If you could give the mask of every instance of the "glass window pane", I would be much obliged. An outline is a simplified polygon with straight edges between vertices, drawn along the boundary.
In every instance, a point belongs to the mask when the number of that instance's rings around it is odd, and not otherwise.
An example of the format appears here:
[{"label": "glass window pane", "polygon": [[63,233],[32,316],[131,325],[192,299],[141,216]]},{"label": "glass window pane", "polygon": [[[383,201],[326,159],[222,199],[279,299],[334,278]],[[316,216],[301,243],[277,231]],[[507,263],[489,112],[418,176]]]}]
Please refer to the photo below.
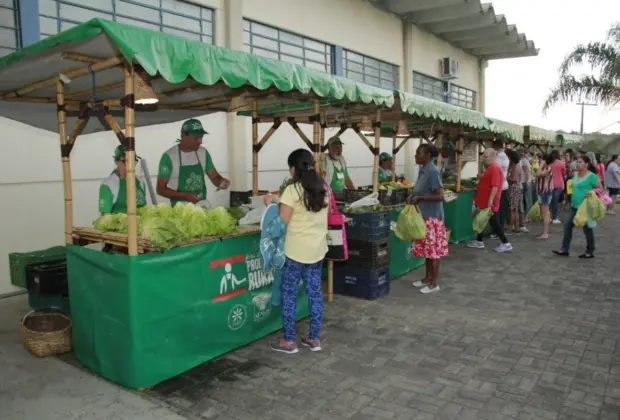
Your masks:
[{"label": "glass window pane", "polygon": [[270,27],[253,22],[252,21],[251,28],[252,33],[263,35],[267,36],[271,38],[278,39],[278,30],[275,29]]},{"label": "glass window pane", "polygon": [[0,57],[6,56],[7,55],[15,51],[13,50],[15,49],[7,48],[0,46]]},{"label": "glass window pane", "polygon": [[378,77],[379,75],[379,70],[375,68],[369,67],[365,67],[365,70],[366,74],[374,77]]},{"label": "glass window pane", "polygon": [[303,62],[303,50],[301,47],[297,47],[286,44],[281,44],[280,46],[280,50],[282,53],[292,55],[292,56],[301,57]]},{"label": "glass window pane", "polygon": [[145,21],[155,23],[160,23],[160,19],[159,10],[157,10],[124,2],[120,0],[117,0],[116,5],[116,13],[120,15],[124,15],[128,17],[133,17],[138,18]]},{"label": "glass window pane", "polygon": [[244,31],[244,35],[243,33],[244,39],[244,44],[249,45],[250,45],[251,41],[250,40],[250,33]]},{"label": "glass window pane", "polygon": [[73,22],[63,21],[61,23],[61,31],[64,31],[75,27],[79,25],[78,24]]},{"label": "glass window pane", "polygon": [[278,50],[278,42],[266,38],[260,37],[262,36],[253,35],[252,38],[252,45],[255,46],[272,50],[277,52]]},{"label": "glass window pane", "polygon": [[253,46],[252,51],[253,54],[261,56],[278,60],[280,58],[279,57],[278,53],[271,51],[264,50],[259,48],[254,47]]},{"label": "glass window pane", "polygon": [[325,50],[325,44],[308,39],[304,39],[304,44],[305,48],[307,48],[322,52],[326,51]]},{"label": "glass window pane", "polygon": [[282,41],[292,44],[300,46],[303,46],[303,38],[300,36],[295,35],[284,31],[279,31],[279,39]]},{"label": "glass window pane", "polygon": [[116,18],[117,22],[129,24],[140,27],[157,31],[160,31],[160,26],[156,24],[152,24],[132,19],[119,16]]},{"label": "glass window pane", "polygon": [[201,29],[199,20],[197,20],[172,14],[163,11],[163,25],[168,26],[185,29],[189,31],[200,33]]},{"label": "glass window pane", "polygon": [[394,79],[394,73],[391,72],[381,71],[380,76],[383,79],[385,79],[393,81]]},{"label": "glass window pane", "polygon": [[347,59],[346,66],[347,70],[352,70],[361,73],[363,73],[364,69],[363,65],[359,64],[355,62],[349,61]]},{"label": "glass window pane", "polygon": [[39,12],[41,15],[45,15],[51,17],[57,17],[57,3],[56,1],[46,0],[39,0]]},{"label": "glass window pane", "polygon": [[16,39],[16,33],[15,31],[10,29],[0,28],[0,45],[1,47],[12,48],[17,48]]},{"label": "glass window pane", "polygon": [[248,53],[252,53],[252,48],[249,44],[245,44],[244,47],[244,51]]},{"label": "glass window pane", "polygon": [[202,13],[202,19],[211,22],[213,22],[213,10],[209,9],[210,8],[201,7]]},{"label": "glass window pane", "polygon": [[40,31],[42,34],[51,35],[56,34],[58,31],[58,20],[56,19],[48,18],[44,17],[40,17],[39,21],[40,25]]},{"label": "glass window pane", "polygon": [[14,0],[0,0],[0,6],[3,6],[7,8],[15,9],[15,7]]},{"label": "glass window pane", "polygon": [[203,40],[201,40],[205,43],[212,45],[214,44],[212,36],[206,35],[203,34]]},{"label": "glass window pane", "polygon": [[163,32],[183,37],[189,39],[199,41],[201,41],[201,37],[200,33],[196,33],[183,31],[178,29],[166,27],[164,27]]},{"label": "glass window pane", "polygon": [[285,54],[281,54],[281,61],[284,61],[292,64],[296,64],[302,66],[304,65],[304,61],[302,58],[290,56]]},{"label": "glass window pane", "polygon": [[[102,11],[113,12],[113,8],[112,1],[114,0],[71,0],[71,2],[79,7],[88,7],[94,9],[98,11]],[[61,4],[63,1],[61,0]]]},{"label": "glass window pane", "polygon": [[89,20],[93,18],[99,18],[111,20],[113,15],[102,12],[99,12],[74,6],[69,5],[61,3],[60,6],[60,14],[61,18],[72,20],[78,22],[84,22]]},{"label": "glass window pane", "polygon": [[244,30],[246,31],[250,31],[250,21],[249,21],[245,19],[243,21]]},{"label": "glass window pane", "polygon": [[385,89],[390,89],[392,90],[396,88],[396,87],[392,81],[387,81],[382,79],[381,82],[381,87]]},{"label": "glass window pane", "polygon": [[347,60],[354,61],[355,61],[359,63],[363,63],[363,57],[357,54],[350,51],[347,51]]},{"label": "glass window pane", "polygon": [[349,71],[346,72],[346,77],[357,81],[364,82],[364,78],[362,74],[360,73]]},{"label": "glass window pane", "polygon": [[365,82],[370,85],[377,86],[379,86],[380,85],[379,80],[378,78],[369,76],[366,76],[365,78]]},{"label": "glass window pane", "polygon": [[0,9],[0,26],[11,28],[15,28],[15,18],[14,11],[9,9]]},{"label": "glass window pane", "polygon": [[314,69],[319,71],[326,72],[327,72],[327,68],[325,64],[321,63],[318,63],[310,61],[306,61],[306,67]]},{"label": "glass window pane", "polygon": [[364,61],[365,66],[369,67],[378,68],[379,66],[379,62],[376,60],[365,56]]},{"label": "glass window pane", "polygon": [[207,34],[211,36],[214,34],[213,28],[213,24],[212,22],[202,21],[202,32],[203,34]]},{"label": "glass window pane", "polygon": [[[200,18],[200,11],[201,7],[198,5],[183,1],[173,0],[162,0],[162,9],[175,12],[196,18],[196,19]],[[151,4],[155,6],[157,5],[158,1],[156,0],[155,1],[151,0]]]},{"label": "glass window pane", "polygon": [[326,61],[324,53],[321,53],[313,51],[305,50],[305,55],[306,59],[312,60],[317,62],[321,62],[323,63]]}]

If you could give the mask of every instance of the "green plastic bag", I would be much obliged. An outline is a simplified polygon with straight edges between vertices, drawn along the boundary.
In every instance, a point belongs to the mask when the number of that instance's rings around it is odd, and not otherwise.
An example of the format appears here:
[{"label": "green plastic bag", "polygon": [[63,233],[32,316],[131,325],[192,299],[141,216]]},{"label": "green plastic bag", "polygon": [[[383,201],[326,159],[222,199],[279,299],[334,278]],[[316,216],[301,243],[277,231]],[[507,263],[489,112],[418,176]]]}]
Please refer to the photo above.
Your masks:
[{"label": "green plastic bag", "polygon": [[473,230],[477,233],[482,233],[485,229],[489,221],[493,215],[492,209],[488,208],[482,210],[478,212],[473,221]]},{"label": "green plastic bag", "polygon": [[592,220],[596,221],[600,221],[605,217],[606,213],[606,207],[603,202],[597,195],[593,193],[588,197],[586,199],[587,205],[588,215]]},{"label": "green plastic bag", "polygon": [[416,206],[411,205],[407,205],[400,214],[398,218],[394,232],[399,239],[403,241],[412,241],[425,239],[426,235],[426,225],[422,215],[419,211]]},{"label": "green plastic bag", "polygon": [[588,220],[587,207],[587,203],[585,199],[580,205],[578,208],[576,213],[573,219],[573,222],[575,226],[581,227],[585,226]]},{"label": "green plastic bag", "polygon": [[527,217],[532,221],[538,221],[542,220],[542,218],[540,206],[539,201],[532,206],[532,207],[528,213]]}]

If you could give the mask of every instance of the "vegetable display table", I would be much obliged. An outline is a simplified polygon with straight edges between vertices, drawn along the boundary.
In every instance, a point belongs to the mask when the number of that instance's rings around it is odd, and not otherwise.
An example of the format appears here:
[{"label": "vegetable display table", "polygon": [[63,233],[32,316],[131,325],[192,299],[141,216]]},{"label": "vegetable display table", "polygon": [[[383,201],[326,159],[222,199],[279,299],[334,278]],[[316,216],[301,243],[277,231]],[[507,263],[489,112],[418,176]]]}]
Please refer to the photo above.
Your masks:
[{"label": "vegetable display table", "polygon": [[[67,245],[67,257],[73,327],[73,344],[76,357],[84,366],[110,380],[130,388],[150,387],[220,355],[249,343],[282,328],[281,308],[271,306],[271,288],[273,277],[262,272],[259,251],[260,235],[255,233],[175,249],[162,253],[153,253],[134,256],[114,255],[72,245]],[[297,319],[308,316],[308,304],[302,286],[297,307]]]},{"label": "vegetable display table", "polygon": [[445,222],[446,228],[451,230],[450,243],[458,243],[464,241],[475,239],[475,233],[472,226],[473,221],[472,212],[472,206],[475,195],[475,191],[464,191],[457,194],[458,198],[450,203],[444,203]]},{"label": "vegetable display table", "polygon": [[[411,256],[411,242],[400,240],[391,229],[390,236],[390,280],[401,276],[425,264],[425,259]],[[404,207],[395,208],[390,211],[390,218],[392,223],[396,223],[400,214]]]}]

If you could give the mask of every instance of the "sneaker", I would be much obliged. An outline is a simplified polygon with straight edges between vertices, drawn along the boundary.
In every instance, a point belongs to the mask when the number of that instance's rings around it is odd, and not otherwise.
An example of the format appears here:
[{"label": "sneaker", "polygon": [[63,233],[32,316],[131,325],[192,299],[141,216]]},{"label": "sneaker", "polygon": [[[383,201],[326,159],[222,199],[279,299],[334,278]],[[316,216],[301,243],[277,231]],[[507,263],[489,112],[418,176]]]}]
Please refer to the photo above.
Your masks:
[{"label": "sneaker", "polygon": [[312,340],[308,337],[306,337],[301,340],[301,344],[305,347],[309,348],[312,352],[317,352],[322,350],[319,340]]},{"label": "sneaker", "polygon": [[480,241],[469,241],[466,246],[469,248],[484,249],[485,247],[484,243]]},{"label": "sneaker", "polygon": [[520,227],[519,230],[521,233],[529,233],[529,230],[524,226],[522,227]]},{"label": "sneaker", "polygon": [[506,243],[504,244],[500,244],[496,249],[495,247],[495,252],[502,253],[512,251],[513,249],[512,245],[510,243]]},{"label": "sneaker", "polygon": [[490,237],[492,239],[499,239],[498,235],[494,234],[491,234]]},{"label": "sneaker", "polygon": [[560,220],[556,219],[555,218],[552,222],[552,224],[562,224],[562,222]]},{"label": "sneaker", "polygon": [[277,352],[280,352],[288,354],[295,354],[299,352],[299,350],[297,346],[294,342],[292,343],[287,342],[283,340],[279,340],[271,343],[270,344],[271,349]]},{"label": "sneaker", "polygon": [[440,287],[439,285],[435,286],[437,287],[431,288],[428,286],[423,287],[420,291],[423,294],[427,294],[436,292],[440,291]]},{"label": "sneaker", "polygon": [[420,288],[425,286],[429,283],[422,281],[424,280],[419,280],[412,283],[413,287],[414,287]]}]

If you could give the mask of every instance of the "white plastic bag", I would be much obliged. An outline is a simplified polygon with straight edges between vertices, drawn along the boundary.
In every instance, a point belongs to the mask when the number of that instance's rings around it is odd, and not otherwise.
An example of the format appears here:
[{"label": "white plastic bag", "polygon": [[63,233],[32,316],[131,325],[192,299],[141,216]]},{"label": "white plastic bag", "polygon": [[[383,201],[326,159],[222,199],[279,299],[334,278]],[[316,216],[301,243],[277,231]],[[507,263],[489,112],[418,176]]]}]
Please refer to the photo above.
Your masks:
[{"label": "white plastic bag", "polygon": [[348,207],[352,209],[370,206],[379,205],[380,203],[378,199],[379,193],[375,192],[349,205]]},{"label": "white plastic bag", "polygon": [[256,208],[249,211],[244,217],[239,220],[239,225],[241,226],[246,225],[250,225],[259,224],[261,221],[263,213],[265,209],[265,205],[261,208]]}]

